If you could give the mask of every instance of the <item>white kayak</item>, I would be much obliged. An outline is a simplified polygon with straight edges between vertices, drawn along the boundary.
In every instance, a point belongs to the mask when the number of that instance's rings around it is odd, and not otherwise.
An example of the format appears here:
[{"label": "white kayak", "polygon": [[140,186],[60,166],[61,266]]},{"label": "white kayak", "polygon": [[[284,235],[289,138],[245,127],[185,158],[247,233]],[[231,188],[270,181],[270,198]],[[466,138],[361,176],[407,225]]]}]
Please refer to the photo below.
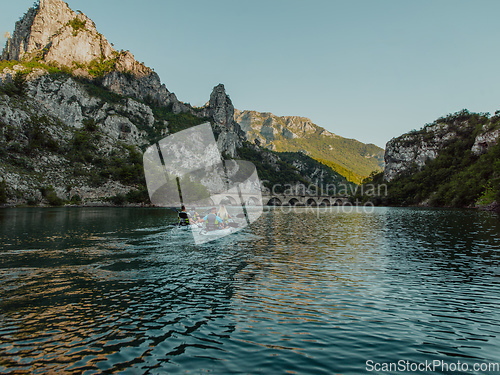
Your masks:
[{"label": "white kayak", "polygon": [[[190,231],[195,237],[195,241],[201,241],[201,243],[214,240],[229,235],[238,231],[237,225],[230,227],[222,229],[214,230],[210,231],[206,230],[206,226],[201,223],[193,224],[185,226],[176,226],[175,230],[186,232]],[[206,238],[203,241],[202,238]]]},{"label": "white kayak", "polygon": [[234,232],[233,228],[224,228],[226,229],[221,229],[210,231],[205,230],[207,229],[202,229],[199,233],[200,235],[207,236],[212,236],[217,237],[224,236],[230,234]]},{"label": "white kayak", "polygon": [[182,230],[202,231],[203,227],[201,224],[191,224],[189,225],[179,225],[175,228]]},{"label": "white kayak", "polygon": [[201,224],[193,224],[189,225],[189,228],[193,231],[201,231],[203,229],[203,225]]}]

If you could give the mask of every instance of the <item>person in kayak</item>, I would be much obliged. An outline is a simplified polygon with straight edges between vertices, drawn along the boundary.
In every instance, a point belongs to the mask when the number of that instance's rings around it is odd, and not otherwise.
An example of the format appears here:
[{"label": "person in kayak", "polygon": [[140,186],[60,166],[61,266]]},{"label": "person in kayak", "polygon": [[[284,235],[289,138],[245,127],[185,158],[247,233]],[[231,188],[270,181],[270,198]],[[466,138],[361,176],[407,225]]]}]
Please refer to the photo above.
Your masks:
[{"label": "person in kayak", "polygon": [[222,220],[224,225],[227,226],[228,226],[229,219],[231,218],[231,217],[228,212],[224,205],[225,204],[220,204],[219,209],[217,213],[217,217],[218,215]]},{"label": "person in kayak", "polygon": [[218,208],[214,207],[213,207],[208,215],[203,218],[203,221],[207,222],[206,223],[206,230],[208,231],[212,231],[220,229],[224,227],[225,227],[222,219],[216,214]]},{"label": "person in kayak", "polygon": [[190,224],[190,216],[186,211],[186,209],[184,205],[183,205],[180,212],[178,212],[178,218],[179,226],[189,226]]},{"label": "person in kayak", "polygon": [[199,223],[204,221],[203,220],[199,214],[196,211],[195,207],[192,207],[189,213],[191,221],[191,222],[195,223]]}]

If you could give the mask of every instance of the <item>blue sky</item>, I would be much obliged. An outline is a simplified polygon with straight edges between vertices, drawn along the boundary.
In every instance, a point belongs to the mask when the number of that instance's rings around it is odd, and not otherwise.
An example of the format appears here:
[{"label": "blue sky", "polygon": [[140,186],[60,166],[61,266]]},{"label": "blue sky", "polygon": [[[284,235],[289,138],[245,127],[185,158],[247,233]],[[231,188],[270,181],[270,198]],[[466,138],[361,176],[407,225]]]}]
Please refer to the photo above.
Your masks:
[{"label": "blue sky", "polygon": [[[117,49],[130,50],[138,60],[153,68],[171,92],[175,92],[179,99],[199,106],[207,102],[213,86],[223,83],[236,108],[308,117],[315,123],[336,134],[384,147],[387,141],[413,129],[417,129],[443,115],[466,108],[472,111],[493,113],[500,108],[500,48],[500,0],[312,0],[307,2],[290,0],[245,1],[231,0],[194,1],[146,0],[141,2],[128,0],[68,0],[71,9],[82,11],[95,21],[97,27]],[[0,16],[0,34],[13,31],[15,22],[33,4],[33,0],[16,0],[2,4]]]}]

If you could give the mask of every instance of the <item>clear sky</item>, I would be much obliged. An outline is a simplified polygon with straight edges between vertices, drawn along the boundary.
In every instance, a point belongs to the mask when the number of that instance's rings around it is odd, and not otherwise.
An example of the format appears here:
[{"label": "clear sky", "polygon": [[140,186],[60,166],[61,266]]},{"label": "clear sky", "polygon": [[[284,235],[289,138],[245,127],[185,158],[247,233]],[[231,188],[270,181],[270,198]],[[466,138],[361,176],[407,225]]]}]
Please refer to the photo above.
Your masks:
[{"label": "clear sky", "polygon": [[[235,0],[143,0],[67,0],[72,9],[82,11],[95,21],[97,27],[117,49],[130,50],[138,60],[153,68],[168,88],[181,100],[199,106],[208,101],[212,88],[219,83],[223,83],[236,108],[270,112],[279,115],[295,115],[309,117],[315,123],[336,134],[384,147],[387,141],[413,129],[417,129],[443,115],[466,108],[476,112],[494,112],[500,108],[500,22],[500,0],[316,0],[306,1],[284,0],[249,1]],[[13,31],[15,22],[33,4],[33,0],[2,1],[0,16],[0,34]]]}]

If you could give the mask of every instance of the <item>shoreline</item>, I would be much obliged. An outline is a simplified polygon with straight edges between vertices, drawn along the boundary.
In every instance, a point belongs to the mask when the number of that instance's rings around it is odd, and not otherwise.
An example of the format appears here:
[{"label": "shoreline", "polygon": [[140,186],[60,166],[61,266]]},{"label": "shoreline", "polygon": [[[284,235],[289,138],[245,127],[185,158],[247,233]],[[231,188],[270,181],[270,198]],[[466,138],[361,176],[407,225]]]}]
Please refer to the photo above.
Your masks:
[{"label": "shoreline", "polygon": [[[39,208],[45,209],[52,208],[143,208],[166,209],[170,209],[173,207],[165,206],[157,206],[149,204],[132,203],[128,204],[117,205],[107,202],[89,202],[88,204],[78,205],[70,204],[58,206],[48,205],[34,205],[32,206],[25,204],[18,205],[14,204],[6,204],[0,205],[0,209]],[[452,206],[439,207],[423,206],[372,206],[370,207],[384,208],[412,208],[443,209],[464,209],[475,210],[494,213],[500,215],[500,203],[494,202],[488,205],[484,206],[450,207]],[[288,209],[293,207],[298,208],[321,208],[342,207],[344,206],[291,206],[287,205],[280,206],[266,205],[265,207],[285,207]],[[345,205],[345,207],[367,207],[362,205]]]}]

